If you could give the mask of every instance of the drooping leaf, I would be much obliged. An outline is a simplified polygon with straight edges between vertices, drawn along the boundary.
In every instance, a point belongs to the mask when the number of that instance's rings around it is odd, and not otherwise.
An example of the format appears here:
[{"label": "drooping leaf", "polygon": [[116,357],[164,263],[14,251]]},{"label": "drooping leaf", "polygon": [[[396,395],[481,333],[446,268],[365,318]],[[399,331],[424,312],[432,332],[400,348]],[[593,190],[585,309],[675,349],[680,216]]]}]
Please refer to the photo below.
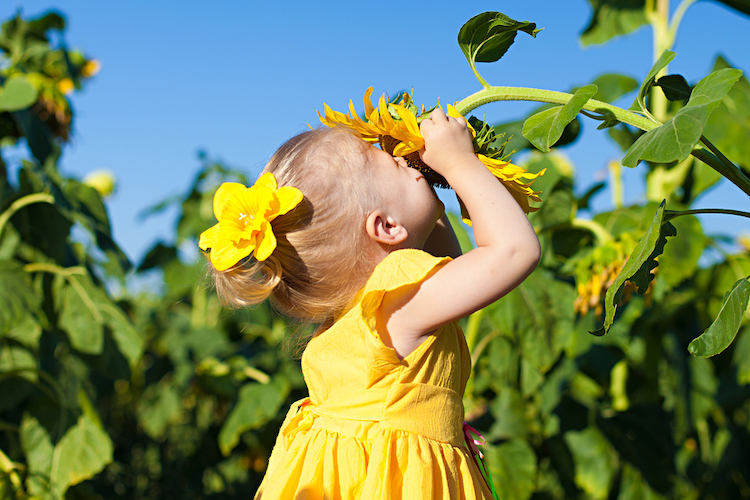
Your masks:
[{"label": "drooping leaf", "polygon": [[574,120],[587,101],[597,92],[597,87],[592,84],[578,89],[566,104],[548,109],[530,117],[525,121],[522,132],[525,137],[540,150],[546,152],[559,140],[567,124]]},{"label": "drooping leaf", "polygon": [[674,226],[669,222],[663,222],[665,202],[661,202],[646,233],[638,243],[612,285],[607,291],[605,297],[605,318],[603,326],[593,333],[597,335],[605,335],[614,321],[615,312],[622,297],[625,281],[631,281],[636,285],[639,293],[645,293],[653,277],[652,270],[658,266],[655,258],[662,254],[667,237],[675,236],[677,234]]},{"label": "drooping leaf", "polygon": [[36,102],[37,98],[38,92],[27,79],[24,75],[12,77],[6,80],[0,91],[0,112],[5,111],[16,111],[27,108]]},{"label": "drooping leaf", "polygon": [[601,44],[617,36],[625,35],[648,23],[645,10],[646,0],[588,0],[594,11],[587,27],[581,35],[581,41],[584,45]]},{"label": "drooping leaf", "polygon": [[[540,31],[535,24],[527,21],[519,22],[499,12],[485,12],[473,17],[462,26],[458,35],[458,43],[472,69],[478,77],[476,62],[494,62],[500,59],[514,42],[517,32],[522,31],[534,37]],[[481,79],[481,83],[486,84]]]},{"label": "drooping leaf", "polygon": [[653,85],[657,75],[661,70],[667,66],[676,55],[676,53],[669,50],[665,50],[649,71],[639,88],[637,96],[629,109],[636,112],[642,113],[647,112],[647,107],[645,101],[647,95]]},{"label": "drooping leaf", "polygon": [[69,487],[94,476],[113,460],[113,444],[108,434],[96,425],[87,417],[83,414],[74,426],[69,429],[55,447],[52,469],[52,482],[54,490],[60,495],[64,494]]},{"label": "drooping leaf", "polygon": [[139,332],[135,328],[130,320],[122,310],[113,305],[100,303],[98,306],[106,324],[110,329],[113,337],[121,354],[126,358],[132,368],[140,359],[143,349],[144,340]]},{"label": "drooping leaf", "polygon": [[642,160],[663,163],[683,160],[688,156],[700,139],[707,120],[710,114],[719,104],[724,97],[741,75],[741,71],[734,69],[722,69],[712,73],[699,82],[694,89],[691,97],[687,104],[677,112],[675,116],[662,125],[649,131],[638,139],[630,148],[623,159],[622,164],[629,167],[634,167]]},{"label": "drooping leaf", "polygon": [[487,466],[493,479],[493,483],[500,499],[505,500],[528,500],[534,492],[537,470],[537,458],[533,450],[526,441],[519,439],[512,439],[500,445],[491,447],[487,452]]},{"label": "drooping leaf", "polygon": [[237,402],[225,422],[219,434],[218,440],[221,451],[227,457],[238,443],[242,432],[260,427],[276,415],[289,392],[290,388],[289,384],[284,378],[276,377],[268,384],[250,383],[246,384],[240,389]]},{"label": "drooping leaf", "polygon": [[28,274],[13,260],[0,260],[0,337],[2,337],[10,330],[20,323],[29,313],[37,308],[39,300],[30,283]]},{"label": "drooping leaf", "polygon": [[689,344],[688,349],[690,353],[696,356],[710,357],[722,352],[731,344],[738,332],[750,299],[750,280],[746,277],[737,281],[733,286],[724,296],[723,303],[718,315],[713,322],[705,332]]},{"label": "drooping leaf", "polygon": [[654,85],[661,88],[668,100],[672,101],[689,100],[691,95],[692,89],[684,77],[678,74],[666,75],[655,81]]}]

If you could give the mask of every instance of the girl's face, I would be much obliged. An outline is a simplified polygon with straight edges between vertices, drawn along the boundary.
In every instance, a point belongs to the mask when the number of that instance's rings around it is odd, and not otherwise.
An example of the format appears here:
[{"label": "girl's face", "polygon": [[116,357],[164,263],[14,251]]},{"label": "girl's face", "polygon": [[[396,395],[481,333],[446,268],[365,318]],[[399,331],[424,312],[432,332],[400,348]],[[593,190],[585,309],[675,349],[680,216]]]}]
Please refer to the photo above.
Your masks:
[{"label": "girl's face", "polygon": [[379,193],[378,199],[386,206],[382,207],[407,229],[409,236],[404,246],[410,248],[423,248],[425,241],[432,231],[436,222],[444,214],[444,205],[437,197],[434,190],[419,171],[408,166],[403,158],[394,158],[389,154],[376,147],[370,147],[367,153],[369,168],[373,168],[373,178]]}]

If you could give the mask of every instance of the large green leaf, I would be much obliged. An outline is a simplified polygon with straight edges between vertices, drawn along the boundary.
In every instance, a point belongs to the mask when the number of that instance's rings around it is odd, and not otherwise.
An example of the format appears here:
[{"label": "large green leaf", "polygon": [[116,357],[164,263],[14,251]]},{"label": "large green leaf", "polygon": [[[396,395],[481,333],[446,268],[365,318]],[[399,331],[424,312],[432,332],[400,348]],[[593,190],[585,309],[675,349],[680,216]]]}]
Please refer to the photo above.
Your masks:
[{"label": "large green leaf", "polygon": [[734,363],[737,367],[737,383],[746,385],[750,384],[750,325],[748,325],[738,334],[733,356]]},{"label": "large green leaf", "polygon": [[30,284],[28,275],[21,266],[10,260],[0,260],[0,337],[6,336],[7,332],[22,321],[31,311],[35,310],[38,305],[39,300]]},{"label": "large green leaf", "polygon": [[27,349],[14,345],[4,345],[0,347],[0,374],[11,372],[15,372],[16,376],[24,378],[32,381],[36,381],[38,377],[37,372],[38,369],[36,357]]},{"label": "large green leaf", "polygon": [[127,359],[131,367],[135,366],[141,358],[143,348],[144,340],[139,332],[135,328],[130,320],[121,309],[112,304],[100,304],[98,306],[106,324],[110,329],[113,337],[121,354]]},{"label": "large green leaf", "polygon": [[52,468],[52,482],[54,490],[62,496],[69,487],[94,476],[113,460],[113,444],[108,434],[84,415],[79,418],[77,423],[69,429],[55,447]]},{"label": "large green leaf", "polygon": [[641,26],[648,23],[645,8],[646,0],[588,0],[594,11],[587,27],[581,35],[581,42],[586,45],[603,43],[617,36],[629,34]]},{"label": "large green leaf", "polygon": [[229,455],[237,444],[242,433],[246,431],[260,427],[276,415],[281,405],[285,401],[290,389],[289,383],[284,378],[276,377],[268,384],[250,383],[246,384],[240,389],[237,402],[225,422],[218,436],[219,447],[225,456]]},{"label": "large green leaf", "polygon": [[519,439],[513,439],[498,446],[489,447],[486,454],[486,461],[489,471],[492,476],[495,489],[501,500],[528,500],[535,490],[537,471],[537,457],[533,450],[526,441]]},{"label": "large green leaf", "polygon": [[716,108],[742,74],[740,70],[727,68],[713,72],[698,83],[694,89],[690,99],[686,105],[678,111],[674,117],[662,125],[649,131],[638,139],[630,148],[623,159],[622,164],[629,167],[634,167],[642,160],[663,163],[684,160],[700,140],[707,120],[712,111]]},{"label": "large green leaf", "polygon": [[39,495],[50,490],[50,474],[54,448],[47,430],[41,425],[37,419],[27,413],[24,413],[19,431],[20,442],[25,454],[28,473],[26,484],[30,493]]},{"label": "large green leaf", "polygon": [[[514,42],[517,32],[522,31],[534,37],[540,31],[535,24],[527,21],[519,22],[499,12],[485,12],[473,17],[462,26],[458,35],[458,43],[472,69],[479,78],[476,68],[476,62],[494,62],[500,59]],[[480,77],[480,83],[486,84]]]},{"label": "large green leaf", "polygon": [[588,85],[578,89],[567,103],[562,106],[557,106],[545,110],[530,117],[525,121],[522,132],[524,136],[536,147],[542,151],[547,152],[560,138],[566,126],[574,120],[587,101],[596,94],[598,88],[594,85]]},{"label": "large green leaf", "polygon": [[638,243],[617,277],[614,283],[607,291],[605,297],[605,320],[603,326],[592,334],[605,335],[614,321],[615,312],[622,297],[625,282],[629,280],[637,286],[639,293],[644,293],[653,278],[651,271],[658,266],[655,258],[662,254],[667,237],[676,235],[676,229],[671,223],[663,221],[665,202],[661,202],[646,233]]},{"label": "large green leaf", "polygon": [[91,281],[90,277],[86,276],[70,276],[60,291],[58,326],[66,332],[72,346],[79,351],[88,354],[99,354],[102,350],[104,339],[104,319],[97,304],[100,300],[101,293]]},{"label": "large green leaf", "polygon": [[674,51],[665,50],[654,64],[641,84],[639,88],[637,96],[629,109],[641,113],[647,112],[647,108],[645,99],[654,83],[658,73],[669,64],[669,63],[676,55]]},{"label": "large green leaf", "polygon": [[607,498],[612,482],[615,470],[614,464],[615,460],[614,453],[611,446],[601,432],[594,427],[588,427],[581,431],[570,431],[565,433],[564,437],[574,459],[575,465],[575,484],[587,493],[590,498],[597,500],[603,500]]},{"label": "large green leaf", "polygon": [[35,103],[37,99],[38,92],[27,79],[25,76],[15,76],[6,80],[0,91],[0,112],[9,111],[17,111],[28,107]]},{"label": "large green leaf", "polygon": [[750,299],[750,280],[746,277],[737,281],[729,291],[725,294],[720,312],[714,321],[704,333],[690,343],[688,350],[695,356],[711,357],[723,351],[731,344],[738,332]]},{"label": "large green leaf", "polygon": [[[750,84],[745,76],[742,76],[727,94],[720,105],[716,108],[709,118],[704,129],[704,136],[708,137],[714,145],[734,163],[750,169],[750,143],[747,139],[750,135]],[[721,57],[717,57],[713,70],[732,68],[731,64]],[[704,167],[714,179],[718,175],[712,168]]]}]

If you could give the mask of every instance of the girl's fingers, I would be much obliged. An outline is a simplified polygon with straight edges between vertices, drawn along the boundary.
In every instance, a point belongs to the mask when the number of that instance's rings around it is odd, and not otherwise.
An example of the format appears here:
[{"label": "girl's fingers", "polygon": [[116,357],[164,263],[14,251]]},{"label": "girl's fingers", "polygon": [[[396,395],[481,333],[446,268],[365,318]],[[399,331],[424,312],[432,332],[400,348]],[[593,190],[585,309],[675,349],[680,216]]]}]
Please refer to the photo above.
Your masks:
[{"label": "girl's fingers", "polygon": [[430,117],[433,121],[437,122],[438,121],[447,121],[447,117],[448,118],[444,112],[441,108],[435,108],[431,113]]}]

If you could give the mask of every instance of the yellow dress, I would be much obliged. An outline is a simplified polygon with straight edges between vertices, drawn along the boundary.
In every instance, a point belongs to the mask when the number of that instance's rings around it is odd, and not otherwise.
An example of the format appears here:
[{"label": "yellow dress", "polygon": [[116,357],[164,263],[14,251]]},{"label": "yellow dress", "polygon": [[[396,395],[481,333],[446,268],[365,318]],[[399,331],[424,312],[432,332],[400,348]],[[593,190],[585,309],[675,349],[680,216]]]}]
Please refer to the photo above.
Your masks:
[{"label": "yellow dress", "polygon": [[441,327],[402,361],[394,350],[384,345],[375,329],[375,314],[385,295],[403,292],[405,286],[419,283],[451,259],[434,257],[420,250],[405,249],[392,252],[378,265],[354,305],[330,328],[311,340],[302,356],[302,370],[311,396],[293,404],[282,426],[269,462],[268,468],[255,500],[296,499],[338,500],[343,499],[491,499],[492,495],[466,448],[462,428],[464,417],[462,397],[471,367],[470,356],[463,333],[455,322]]}]

